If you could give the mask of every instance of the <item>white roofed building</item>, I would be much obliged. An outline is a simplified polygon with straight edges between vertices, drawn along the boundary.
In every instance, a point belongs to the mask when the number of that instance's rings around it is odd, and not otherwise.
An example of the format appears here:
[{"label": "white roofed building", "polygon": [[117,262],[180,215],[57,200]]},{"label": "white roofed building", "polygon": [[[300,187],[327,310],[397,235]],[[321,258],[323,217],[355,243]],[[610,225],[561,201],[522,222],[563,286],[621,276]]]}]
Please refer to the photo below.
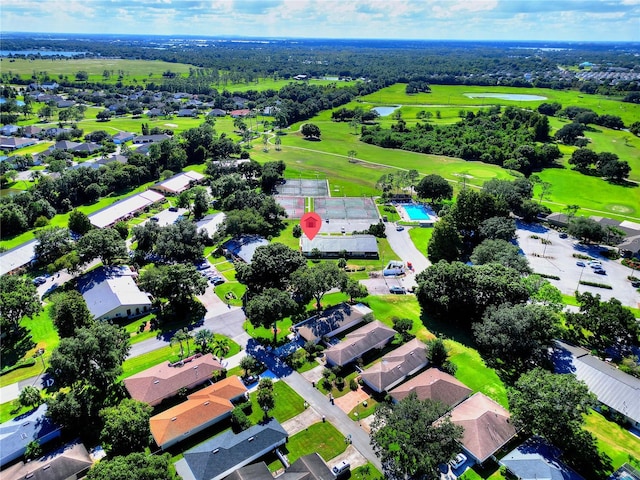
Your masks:
[{"label": "white roofed building", "polygon": [[143,315],[151,310],[151,301],[148,295],[139,289],[134,279],[136,275],[127,265],[119,267],[101,267],[82,277],[78,283],[78,288],[86,302],[89,310],[96,320],[107,320],[115,318],[127,318]]}]

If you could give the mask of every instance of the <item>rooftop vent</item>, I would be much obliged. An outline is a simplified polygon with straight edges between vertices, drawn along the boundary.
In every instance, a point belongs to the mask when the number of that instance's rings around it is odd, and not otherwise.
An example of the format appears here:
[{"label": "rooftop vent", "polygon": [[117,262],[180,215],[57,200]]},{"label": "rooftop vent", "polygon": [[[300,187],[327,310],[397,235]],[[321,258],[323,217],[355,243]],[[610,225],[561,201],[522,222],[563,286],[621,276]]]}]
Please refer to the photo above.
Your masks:
[{"label": "rooftop vent", "polygon": [[217,448],[213,450],[212,453],[213,454],[215,454],[219,452],[219,449]]},{"label": "rooftop vent", "polygon": [[177,417],[173,417],[172,416],[171,421],[176,421],[177,419]]},{"label": "rooftop vent", "polygon": [[248,442],[250,442],[254,440],[255,438],[256,437],[252,436],[248,438]]}]

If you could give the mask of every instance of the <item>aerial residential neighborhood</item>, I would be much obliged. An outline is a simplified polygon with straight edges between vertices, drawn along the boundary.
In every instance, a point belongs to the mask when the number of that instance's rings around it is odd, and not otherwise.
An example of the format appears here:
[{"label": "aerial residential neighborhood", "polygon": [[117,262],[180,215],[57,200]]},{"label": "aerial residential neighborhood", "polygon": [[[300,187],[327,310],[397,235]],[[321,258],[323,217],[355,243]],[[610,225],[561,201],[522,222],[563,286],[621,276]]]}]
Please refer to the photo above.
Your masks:
[{"label": "aerial residential neighborhood", "polygon": [[632,2],[555,2],[552,13],[565,20],[562,28],[537,3],[471,2],[285,2],[209,4],[177,0],[155,3],[98,0],[74,6],[74,18],[56,11],[48,1],[33,10],[12,1],[0,9],[0,435],[0,478],[56,480],[272,480],[483,479],[640,480],[640,66],[637,30],[640,8]]}]

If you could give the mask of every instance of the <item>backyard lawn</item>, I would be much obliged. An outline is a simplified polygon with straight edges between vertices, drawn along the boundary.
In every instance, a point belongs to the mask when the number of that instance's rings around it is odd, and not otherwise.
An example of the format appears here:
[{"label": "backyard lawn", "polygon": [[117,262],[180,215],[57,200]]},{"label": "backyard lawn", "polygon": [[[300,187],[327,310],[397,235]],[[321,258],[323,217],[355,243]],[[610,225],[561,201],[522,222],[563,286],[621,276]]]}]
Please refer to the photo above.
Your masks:
[{"label": "backyard lawn", "polygon": [[[269,412],[269,416],[274,418],[281,423],[294,417],[301,413],[304,409],[304,399],[297,394],[289,385],[282,381],[275,381],[273,386],[275,401],[275,408]],[[257,424],[263,420],[263,413],[257,401],[257,389],[250,394],[250,400],[252,404],[252,413],[248,416],[253,424]]]},{"label": "backyard lawn", "polygon": [[[287,443],[281,449],[291,464],[301,457],[311,453],[317,453],[326,461],[328,461],[345,451],[347,447],[344,437],[330,422],[319,422],[310,426],[304,430],[290,437]],[[269,464],[269,468],[272,472],[283,467],[278,459]]]}]

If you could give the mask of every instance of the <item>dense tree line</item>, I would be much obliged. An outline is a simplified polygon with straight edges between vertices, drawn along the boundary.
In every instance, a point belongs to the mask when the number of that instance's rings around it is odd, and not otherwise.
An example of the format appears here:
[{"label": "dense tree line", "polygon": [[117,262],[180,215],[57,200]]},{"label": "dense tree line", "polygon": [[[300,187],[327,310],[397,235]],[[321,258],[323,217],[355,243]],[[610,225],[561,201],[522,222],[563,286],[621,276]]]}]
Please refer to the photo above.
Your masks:
[{"label": "dense tree line", "polygon": [[[530,49],[514,49],[512,44],[477,42],[380,41],[370,40],[325,40],[269,41],[268,61],[265,61],[265,44],[261,42],[236,42],[216,43],[214,48],[203,48],[181,43],[180,48],[162,49],[148,49],[148,40],[166,42],[162,37],[131,37],[123,36],[118,43],[95,36],[90,44],[83,39],[67,38],[56,42],[57,49],[87,51],[104,56],[180,62],[194,65],[189,74],[194,80],[193,85],[212,84],[221,89],[229,83],[243,83],[250,85],[260,78],[289,79],[299,74],[317,77],[337,74],[341,77],[373,79],[388,84],[399,82],[417,84],[449,84],[535,86],[553,88],[579,87],[581,83],[575,77],[562,75],[556,65],[575,65],[588,58],[594,63],[633,69],[636,64],[626,50],[603,45],[570,45],[567,49],[540,50],[538,44],[529,44]],[[28,38],[7,38],[5,49],[24,49],[51,48],[50,41]],[[614,85],[606,84],[588,86],[600,94],[613,94],[639,90],[637,82],[623,81]],[[20,79],[8,69],[3,73],[8,83],[25,84],[35,79]],[[181,78],[168,70],[161,81],[168,84]],[[65,84],[84,83],[68,76],[57,80]],[[523,73],[534,74],[532,82],[524,80]],[[45,73],[35,78],[53,78]],[[118,72],[118,80],[123,79],[123,72]]]},{"label": "dense tree line", "polygon": [[464,113],[464,118],[455,125],[432,125],[428,123],[418,123],[414,128],[408,128],[402,118],[388,130],[379,126],[363,127],[361,141],[387,148],[398,148],[422,153],[443,155],[498,165],[528,174],[535,170],[551,165],[561,155],[556,145],[547,144],[541,145],[538,142],[547,142],[549,138],[549,124],[546,116],[534,112],[508,107],[502,112],[499,106],[474,114],[470,112]]}]

